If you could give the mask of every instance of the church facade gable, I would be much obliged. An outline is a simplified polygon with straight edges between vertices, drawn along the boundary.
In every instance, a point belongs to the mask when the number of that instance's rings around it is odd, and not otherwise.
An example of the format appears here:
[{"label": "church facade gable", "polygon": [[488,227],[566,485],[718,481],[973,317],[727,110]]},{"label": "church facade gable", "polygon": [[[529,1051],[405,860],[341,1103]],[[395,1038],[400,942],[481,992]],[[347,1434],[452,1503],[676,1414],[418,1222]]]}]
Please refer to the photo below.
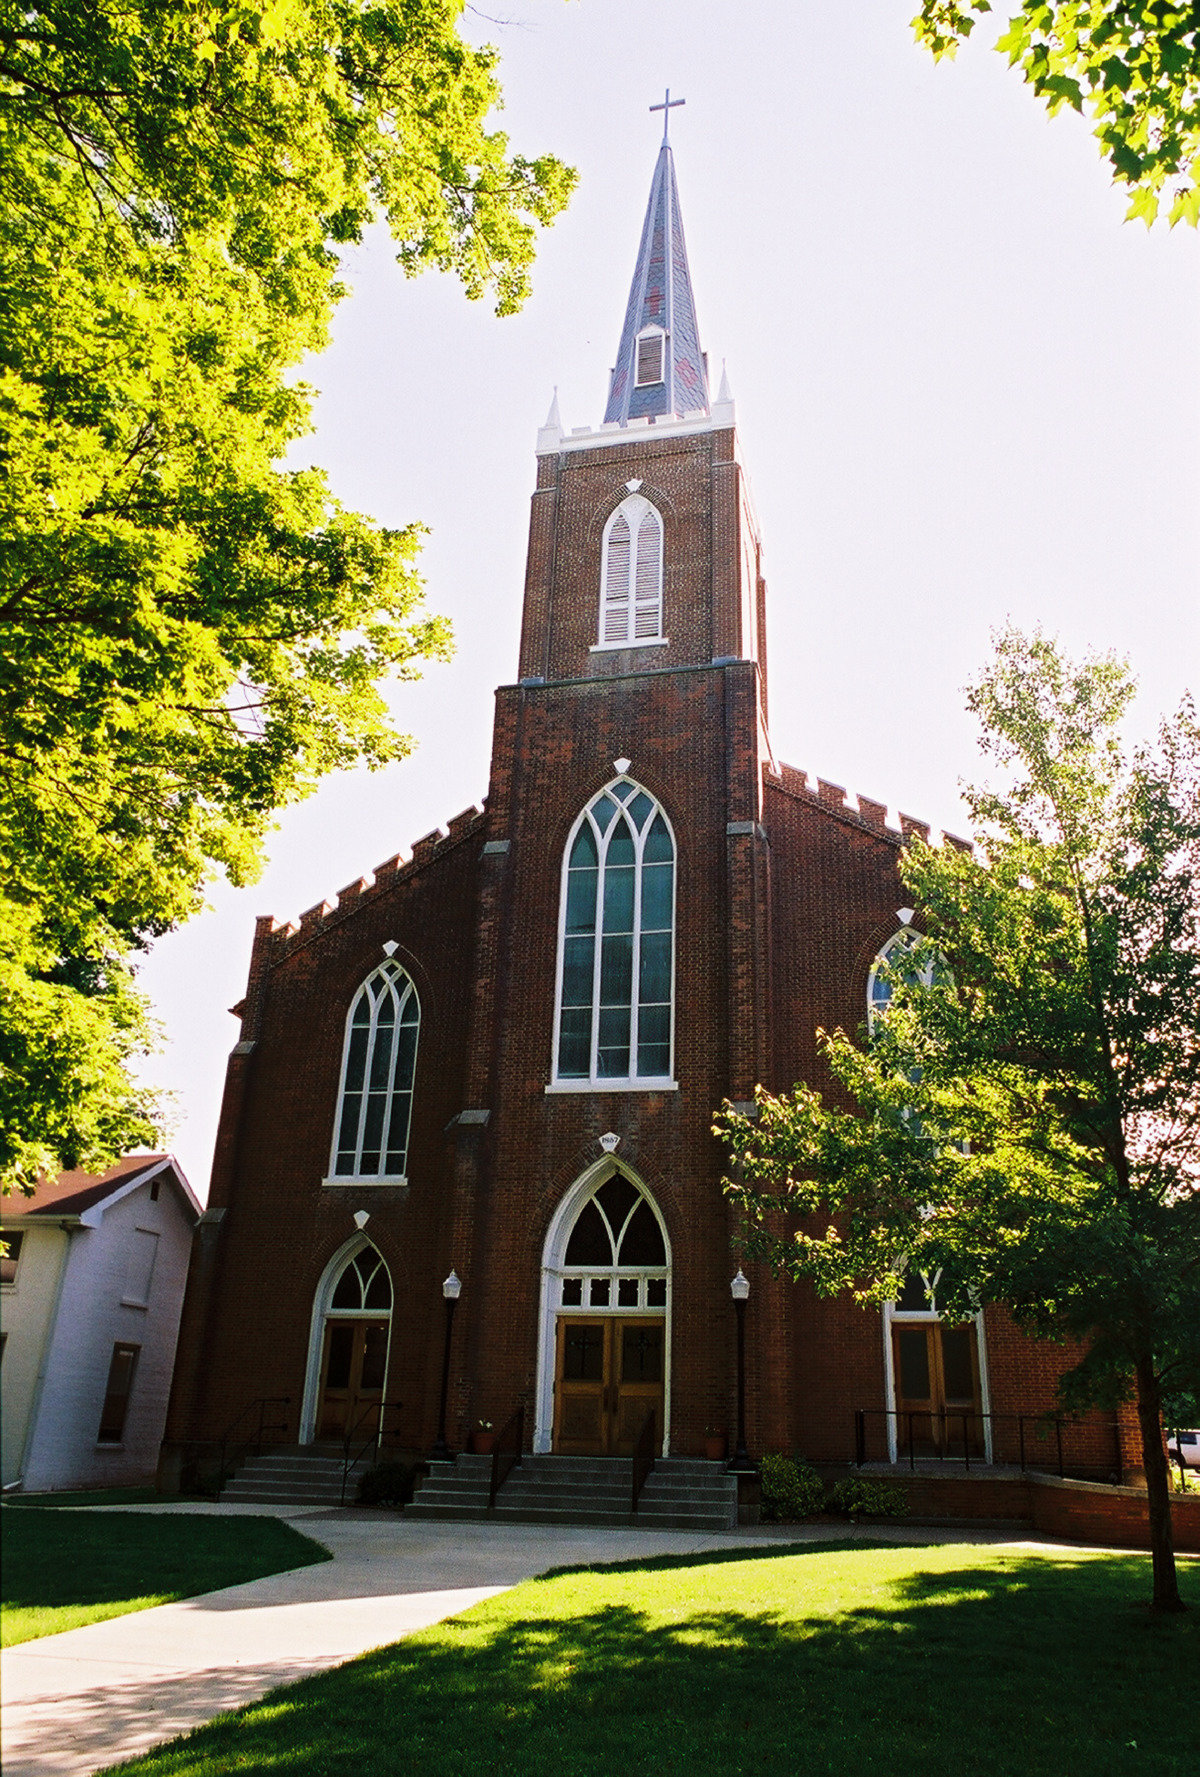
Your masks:
[{"label": "church facade gable", "polygon": [[[729,1281],[738,1264],[713,1111],[802,1080],[831,1091],[817,1032],[865,1027],[873,961],[901,926],[901,839],[880,805],[778,764],[769,744],[762,556],[727,383],[710,403],[702,356],[690,343],[695,316],[685,257],[672,249],[677,281],[650,319],[653,267],[639,260],[622,373],[635,380],[645,325],[663,330],[660,405],[566,436],[553,415],[539,435],[518,676],[497,690],[488,800],[294,926],[260,923],[214,1158],[210,1234],[194,1254],[169,1431],[175,1450],[215,1437],[256,1398],[288,1396],[289,1436],[317,1442],[388,1400],[388,1437],[412,1456],[427,1453],[438,1429],[445,1279],[462,1280],[447,1387],[447,1435],[457,1448],[480,1419],[502,1424],[520,1403],[537,1450],[623,1455],[652,1410],[660,1449],[691,1456],[733,1423],[737,1375]],[[900,1457],[897,1412],[1017,1413],[1050,1409],[1063,1359],[1019,1338],[1001,1311],[987,1308],[968,1343],[905,1316],[868,1312],[754,1271],[746,1323],[750,1448],[796,1450],[833,1462],[853,1457],[858,1413],[875,1414],[877,1455]],[[673,170],[660,160],[642,254],[659,255],[677,207]]]}]

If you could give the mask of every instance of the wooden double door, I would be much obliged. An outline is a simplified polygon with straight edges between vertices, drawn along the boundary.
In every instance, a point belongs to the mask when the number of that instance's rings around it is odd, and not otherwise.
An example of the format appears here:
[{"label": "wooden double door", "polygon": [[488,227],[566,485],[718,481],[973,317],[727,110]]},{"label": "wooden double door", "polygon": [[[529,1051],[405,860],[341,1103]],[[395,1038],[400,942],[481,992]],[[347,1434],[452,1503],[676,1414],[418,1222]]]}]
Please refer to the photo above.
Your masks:
[{"label": "wooden double door", "polygon": [[961,1454],[965,1448],[972,1456],[984,1454],[979,1361],[976,1326],[972,1323],[956,1326],[938,1321],[892,1322],[898,1449],[902,1454],[929,1455]]},{"label": "wooden double door", "polygon": [[656,1454],[662,1448],[666,1351],[664,1319],[640,1316],[559,1316],[557,1326],[553,1449],[556,1453],[579,1455],[630,1455],[651,1409],[656,1413]]},{"label": "wooden double door", "polygon": [[[320,1398],[316,1434],[319,1439],[342,1438],[362,1421],[371,1406],[382,1402],[385,1388],[390,1322],[386,1319],[331,1319],[326,1320],[322,1361]],[[374,1423],[368,1416],[362,1430],[364,1438],[372,1431]]]}]

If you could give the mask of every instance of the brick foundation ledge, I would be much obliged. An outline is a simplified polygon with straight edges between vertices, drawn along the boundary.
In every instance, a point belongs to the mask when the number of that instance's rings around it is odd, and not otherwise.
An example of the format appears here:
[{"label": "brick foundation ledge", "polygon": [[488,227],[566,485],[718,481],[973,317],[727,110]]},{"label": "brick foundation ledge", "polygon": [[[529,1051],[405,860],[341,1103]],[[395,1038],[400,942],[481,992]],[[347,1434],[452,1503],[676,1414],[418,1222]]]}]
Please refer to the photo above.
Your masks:
[{"label": "brick foundation ledge", "polygon": [[[1111,1485],[1032,1474],[1027,1477],[1033,1527],[1043,1534],[1102,1545],[1149,1549],[1149,1527],[1146,1489]],[[1180,1553],[1200,1553],[1200,1493],[1170,1496],[1175,1550]]]},{"label": "brick foundation ledge", "polygon": [[[907,1497],[911,1524],[969,1521],[990,1527],[1029,1527],[1053,1537],[1111,1547],[1150,1548],[1146,1489],[1011,1470],[975,1470],[954,1474],[916,1473],[875,1464],[860,1471],[844,1465],[818,1464],[818,1468],[828,1483],[854,1473],[903,1488]],[[1178,1553],[1200,1553],[1200,1493],[1170,1496],[1175,1547]]]}]

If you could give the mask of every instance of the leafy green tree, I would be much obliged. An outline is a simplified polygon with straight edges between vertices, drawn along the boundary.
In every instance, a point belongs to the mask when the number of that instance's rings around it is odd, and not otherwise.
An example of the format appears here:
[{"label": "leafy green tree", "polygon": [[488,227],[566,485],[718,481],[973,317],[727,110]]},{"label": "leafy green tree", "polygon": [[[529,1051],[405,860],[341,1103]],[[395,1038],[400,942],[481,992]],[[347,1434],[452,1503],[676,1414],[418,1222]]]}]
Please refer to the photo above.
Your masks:
[{"label": "leafy green tree", "polygon": [[[1175,181],[1168,220],[1196,226],[1200,218],[1200,7],[1175,0],[1023,0],[996,46],[1020,70],[1053,115],[1065,105],[1095,117],[1095,132],[1116,181],[1129,185],[1134,196],[1126,216],[1152,223],[1158,214],[1164,188]],[[982,15],[992,11],[990,0],[924,0],[913,24],[918,39],[938,58],[951,57]]]},{"label": "leafy green tree", "polygon": [[755,1117],[725,1108],[717,1127],[732,1148],[730,1194],[742,1213],[748,1251],[827,1294],[849,1290],[867,1304],[896,1298],[906,1266],[938,1278],[938,1308],[963,1319],[983,1302],[1005,1303],[1028,1332],[1084,1346],[1061,1388],[1068,1409],[1136,1396],[1149,1498],[1156,1607],[1178,1609],[1161,1416],[1163,1401],[1200,1381],[1200,730],[1189,702],[1162,729],[1158,745],[1126,752],[1118,733],[1134,687],[1125,666],[1108,657],[1072,665],[1046,637],[1004,632],[994,663],[968,695],[1003,787],[968,791],[979,853],[910,842],[901,869],[920,913],[890,972],[891,1000],[868,1032],[821,1037],[833,1080],[827,1097],[805,1085],[780,1098],[760,1091]]},{"label": "leafy green tree", "polygon": [[0,0],[0,963],[0,1179],[28,1185],[41,1167],[100,1163],[151,1133],[155,1105],[127,1082],[124,1065],[149,1036],[130,967],[137,950],[195,910],[214,871],[241,884],[254,876],[273,813],[335,769],[402,758],[411,742],[393,729],[381,686],[449,650],[448,626],[422,609],[418,527],[391,531],[338,506],[319,471],[280,469],[289,445],[309,428],[310,395],[294,368],[325,345],[338,284],[338,251],[378,215],[387,219],[404,271],[450,270],[473,298],[492,291],[500,314],[516,310],[527,292],[537,225],[549,223],[568,198],[575,175],[551,158],[521,159],[485,121],[499,100],[494,51],[473,49],[457,33],[462,0],[258,0],[209,6],[157,0]]}]

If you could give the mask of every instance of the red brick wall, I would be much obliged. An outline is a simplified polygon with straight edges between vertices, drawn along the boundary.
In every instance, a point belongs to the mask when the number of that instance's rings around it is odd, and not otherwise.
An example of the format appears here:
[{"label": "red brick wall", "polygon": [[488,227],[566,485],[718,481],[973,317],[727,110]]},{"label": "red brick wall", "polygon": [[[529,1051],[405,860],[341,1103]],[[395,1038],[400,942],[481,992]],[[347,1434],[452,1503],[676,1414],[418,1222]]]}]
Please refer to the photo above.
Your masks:
[{"label": "red brick wall", "polygon": [[[476,1418],[504,1419],[520,1398],[533,1406],[542,1246],[556,1206],[611,1133],[660,1206],[673,1248],[672,1448],[698,1454],[707,1428],[734,1428],[733,1219],[720,1187],[724,1159],[710,1127],[722,1099],[748,1100],[758,1080],[780,1091],[801,1078],[828,1084],[815,1044],[818,1027],[861,1026],[871,958],[897,927],[899,842],[876,803],[847,808],[841,790],[785,768],[764,773],[761,670],[755,659],[713,660],[758,649],[742,627],[762,595],[756,534],[732,431],[655,437],[649,428],[624,442],[542,459],[534,500],[519,683],[498,691],[487,815],[468,814],[387,865],[288,932],[259,927],[239,1049],[232,1059],[210,1203],[227,1214],[187,1297],[169,1436],[218,1436],[247,1400],[288,1393],[295,1434],[315,1287],[330,1257],[353,1232],[356,1209],[392,1271],[395,1301],[389,1394],[405,1401],[398,1432],[415,1449],[429,1446],[435,1430],[444,1318],[439,1284],[453,1264],[464,1281],[452,1359],[450,1438],[460,1444]],[[584,804],[612,777],[618,756],[667,810],[678,845],[675,1091],[549,1094],[562,852]],[[881,1317],[755,1272],[747,1314],[750,1447],[796,1449],[813,1458],[844,1461],[853,1449],[853,1408],[885,1405]],[[407,1190],[325,1187],[347,1006],[388,939],[417,984],[422,1013]],[[633,478],[664,514],[666,647],[595,654],[602,524]],[[988,1316],[994,1404],[1049,1404],[1063,1354],[1020,1342],[1001,1316]],[[488,1112],[486,1125],[455,1122],[464,1109]]]}]

